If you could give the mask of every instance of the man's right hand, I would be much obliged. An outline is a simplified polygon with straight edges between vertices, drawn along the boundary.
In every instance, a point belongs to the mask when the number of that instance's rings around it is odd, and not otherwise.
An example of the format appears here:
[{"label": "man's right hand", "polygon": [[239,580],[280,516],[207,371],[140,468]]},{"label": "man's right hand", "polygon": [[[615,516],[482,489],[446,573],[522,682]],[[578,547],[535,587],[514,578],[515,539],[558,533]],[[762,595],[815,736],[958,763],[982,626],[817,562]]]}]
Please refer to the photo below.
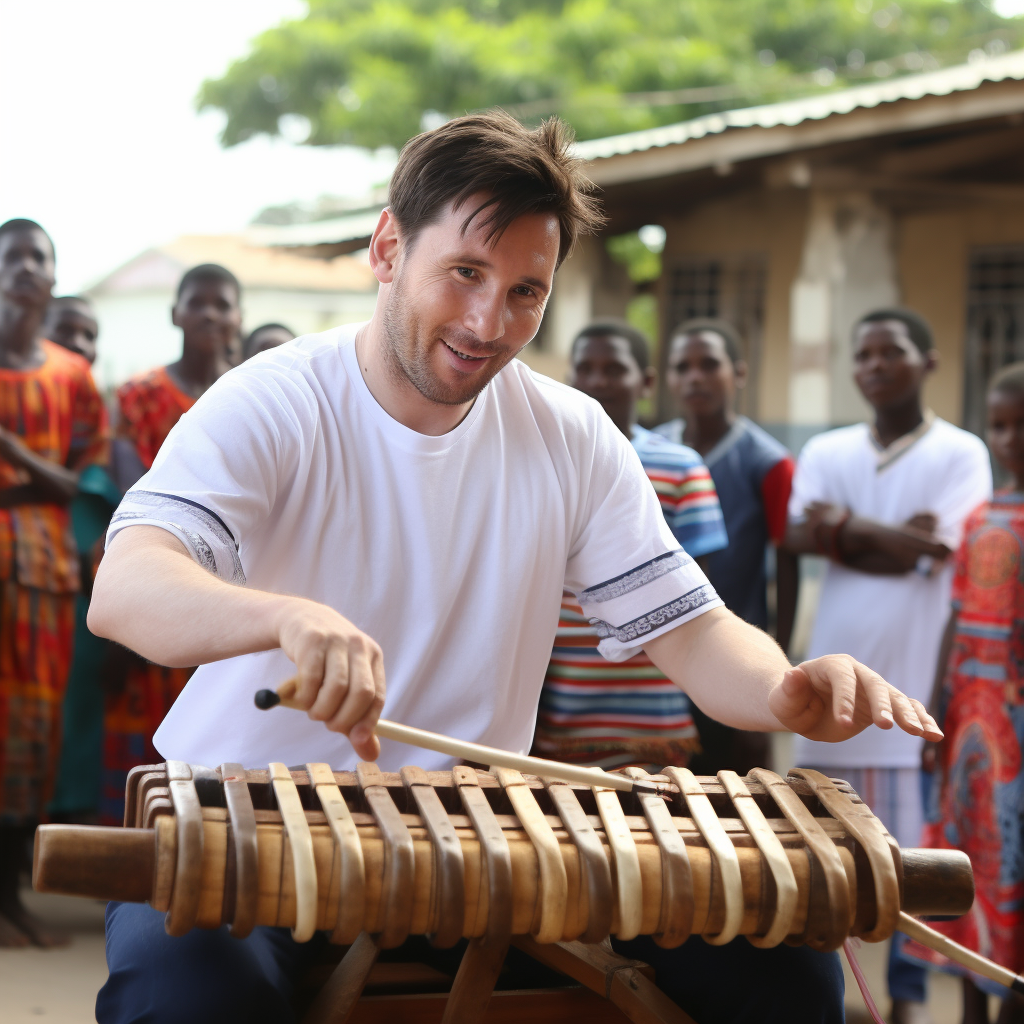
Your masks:
[{"label": "man's right hand", "polygon": [[278,631],[280,648],[296,665],[297,690],[294,699],[313,720],[323,722],[328,729],[346,734],[357,754],[369,762],[379,757],[380,749],[374,730],[384,705],[385,681],[382,650],[377,643],[332,608],[305,599],[289,598],[281,610]]}]

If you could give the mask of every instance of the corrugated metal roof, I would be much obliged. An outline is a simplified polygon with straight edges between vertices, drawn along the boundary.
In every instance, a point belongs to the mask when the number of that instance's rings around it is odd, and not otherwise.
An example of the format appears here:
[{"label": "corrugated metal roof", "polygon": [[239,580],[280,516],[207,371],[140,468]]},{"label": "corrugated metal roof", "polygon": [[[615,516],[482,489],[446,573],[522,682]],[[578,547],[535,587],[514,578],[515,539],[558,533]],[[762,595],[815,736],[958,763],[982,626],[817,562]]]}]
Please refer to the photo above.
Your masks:
[{"label": "corrugated metal roof", "polygon": [[384,203],[325,220],[284,225],[251,225],[247,230],[247,237],[256,245],[291,246],[309,246],[335,243],[371,237],[385,204]]},{"label": "corrugated metal roof", "polygon": [[845,114],[859,108],[870,108],[886,103],[973,90],[986,82],[996,82],[1008,79],[1024,80],[1024,49],[1004,55],[928,73],[905,76],[805,98],[708,115],[673,125],[578,143],[575,150],[585,160],[594,161],[646,150],[674,145],[733,129],[760,127],[794,126],[808,120],[819,120],[838,114]]}]

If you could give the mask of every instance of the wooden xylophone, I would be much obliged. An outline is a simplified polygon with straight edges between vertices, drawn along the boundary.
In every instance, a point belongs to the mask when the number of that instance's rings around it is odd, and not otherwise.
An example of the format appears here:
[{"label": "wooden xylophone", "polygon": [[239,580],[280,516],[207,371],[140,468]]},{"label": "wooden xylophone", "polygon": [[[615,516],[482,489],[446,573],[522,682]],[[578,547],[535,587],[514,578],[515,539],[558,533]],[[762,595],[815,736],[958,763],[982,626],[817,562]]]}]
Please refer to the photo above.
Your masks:
[{"label": "wooden xylophone", "polygon": [[427,772],[413,766],[389,774],[368,763],[340,773],[323,764],[251,770],[230,763],[215,769],[172,762],[134,769],[128,778],[125,829],[48,824],[37,831],[33,880],[37,890],[150,904],[165,913],[170,935],[227,924],[241,938],[257,925],[288,926],[300,942],[325,929],[338,944],[350,944],[364,931],[387,949],[418,933],[443,948],[465,937],[507,944],[510,935],[529,935],[538,943],[652,935],[661,946],[675,947],[695,933],[718,945],[744,934],[756,946],[805,943],[827,951],[851,936],[877,942],[893,934],[901,910],[914,914],[958,915],[968,910],[974,897],[970,864],[962,853],[932,850],[901,850],[848,784],[808,770],[794,770],[787,779],[765,770],[700,779],[684,769],[666,768],[661,776],[625,770],[639,784],[635,793],[539,779],[506,769]]}]

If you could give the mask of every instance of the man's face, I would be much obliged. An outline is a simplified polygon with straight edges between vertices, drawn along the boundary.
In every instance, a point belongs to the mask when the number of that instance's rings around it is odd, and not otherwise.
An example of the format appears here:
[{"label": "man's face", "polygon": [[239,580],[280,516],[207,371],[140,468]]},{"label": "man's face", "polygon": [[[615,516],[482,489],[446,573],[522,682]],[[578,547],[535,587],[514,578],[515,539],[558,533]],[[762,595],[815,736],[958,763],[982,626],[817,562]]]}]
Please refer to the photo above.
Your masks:
[{"label": "man's face", "polygon": [[96,345],[98,334],[98,324],[89,307],[83,303],[61,303],[54,312],[48,315],[47,323],[44,329],[47,337],[55,343],[86,358],[91,365],[96,359]]},{"label": "man's face", "polygon": [[0,295],[3,299],[16,305],[38,308],[45,308],[50,299],[55,280],[55,263],[53,249],[47,236],[41,230],[33,229],[11,230],[0,236]]},{"label": "man's face", "polygon": [[383,315],[385,358],[394,379],[401,384],[407,382],[432,403],[456,406],[469,402],[538,333],[559,253],[559,224],[554,214],[527,214],[514,221],[502,235],[488,242],[482,222],[486,213],[475,218],[463,235],[461,228],[467,214],[487,198],[475,195],[458,211],[451,209],[423,229],[410,243],[400,243]]},{"label": "man's face", "polygon": [[856,334],[854,352],[854,378],[865,399],[877,410],[897,407],[913,400],[920,391],[924,378],[934,364],[934,360],[921,352],[910,338],[905,324],[895,319],[862,324]]},{"label": "man's face", "polygon": [[992,390],[987,397],[987,442],[997,462],[1015,476],[1018,481],[1024,480],[1024,395],[1010,390]]},{"label": "man's face", "polygon": [[671,345],[667,375],[668,386],[678,406],[685,416],[704,417],[717,415],[725,408],[731,407],[736,391],[737,383],[742,380],[743,366],[735,367],[726,350],[724,339],[716,331],[703,330],[676,336]]},{"label": "man's face", "polygon": [[572,352],[572,364],[569,381],[572,386],[600,402],[612,420],[618,425],[626,425],[633,422],[636,402],[645,395],[649,387],[651,375],[641,370],[626,339],[614,334],[586,335],[575,342]]},{"label": "man's face", "polygon": [[209,356],[225,355],[237,337],[241,322],[238,292],[230,282],[214,278],[206,279],[200,278],[187,285],[172,310],[172,323],[183,331],[184,348]]}]

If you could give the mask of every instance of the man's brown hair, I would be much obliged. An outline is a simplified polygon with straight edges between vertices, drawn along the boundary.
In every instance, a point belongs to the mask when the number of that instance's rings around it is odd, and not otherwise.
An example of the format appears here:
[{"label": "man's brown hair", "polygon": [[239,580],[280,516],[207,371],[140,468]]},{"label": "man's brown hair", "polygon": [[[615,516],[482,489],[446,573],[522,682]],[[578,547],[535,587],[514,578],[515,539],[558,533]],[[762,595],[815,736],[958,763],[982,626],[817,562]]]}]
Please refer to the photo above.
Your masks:
[{"label": "man's brown hair", "polygon": [[411,242],[423,227],[435,221],[448,206],[458,210],[473,194],[486,193],[489,199],[469,212],[461,227],[464,233],[474,218],[486,211],[487,242],[501,235],[520,215],[553,212],[560,223],[559,265],[570,252],[579,236],[595,232],[605,220],[592,193],[594,186],[582,171],[582,161],[570,153],[575,134],[567,124],[554,116],[531,131],[502,110],[456,118],[409,141],[403,149],[389,187],[389,205],[401,229]]}]

